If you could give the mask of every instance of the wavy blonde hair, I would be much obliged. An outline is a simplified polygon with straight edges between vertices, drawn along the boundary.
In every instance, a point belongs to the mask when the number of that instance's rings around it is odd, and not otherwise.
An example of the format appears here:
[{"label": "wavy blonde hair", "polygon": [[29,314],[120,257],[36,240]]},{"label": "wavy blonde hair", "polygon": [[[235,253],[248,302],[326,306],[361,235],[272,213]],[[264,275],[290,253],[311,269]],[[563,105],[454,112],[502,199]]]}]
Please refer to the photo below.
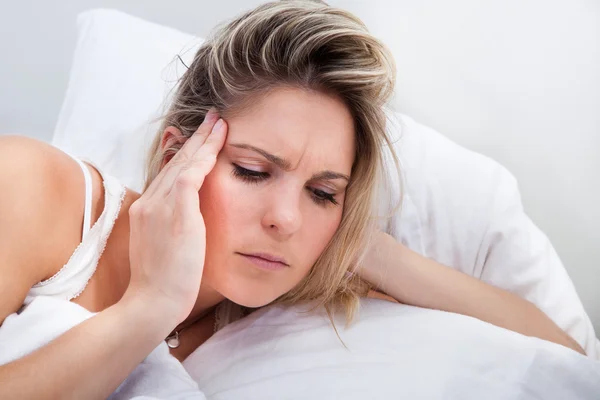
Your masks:
[{"label": "wavy blonde hair", "polygon": [[[267,3],[247,12],[219,28],[201,45],[188,69],[179,81],[171,103],[149,153],[145,190],[158,173],[165,158],[173,155],[180,147],[161,149],[161,138],[166,127],[174,126],[189,138],[201,123],[210,107],[215,107],[225,119],[237,111],[243,111],[256,96],[264,95],[274,88],[286,86],[322,92],[340,98],[351,112],[355,125],[356,154],[346,195],[341,223],[328,245],[306,277],[274,302],[289,304],[304,301],[316,301],[316,306],[325,306],[330,316],[333,310],[341,309],[345,312],[347,324],[351,321],[357,308],[359,297],[366,295],[370,286],[350,272],[357,268],[375,228],[373,214],[376,185],[382,168],[383,145],[392,146],[385,130],[386,120],[384,108],[393,91],[395,80],[395,65],[391,54],[381,42],[370,34],[361,20],[347,11],[331,7],[322,2],[293,0]],[[393,155],[397,167],[399,160]]]}]

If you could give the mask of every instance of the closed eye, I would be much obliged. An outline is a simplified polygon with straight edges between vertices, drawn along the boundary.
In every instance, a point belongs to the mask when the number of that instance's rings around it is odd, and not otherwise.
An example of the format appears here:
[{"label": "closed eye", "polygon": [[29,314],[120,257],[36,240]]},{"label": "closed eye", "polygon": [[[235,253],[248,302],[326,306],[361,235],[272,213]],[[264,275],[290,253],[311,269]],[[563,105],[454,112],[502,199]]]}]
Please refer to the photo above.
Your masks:
[{"label": "closed eye", "polygon": [[309,188],[309,192],[310,191],[314,201],[318,204],[324,205],[327,201],[335,205],[338,205],[338,202],[335,200],[334,195],[331,194],[318,189],[313,189]]},{"label": "closed eye", "polygon": [[236,164],[233,164],[234,168],[232,172],[234,176],[248,183],[258,183],[267,179],[270,177],[270,173],[256,171],[247,169],[240,166]]},{"label": "closed eye", "polygon": [[[257,171],[244,168],[234,163],[232,172],[235,177],[247,183],[253,184],[257,184],[268,179],[270,177],[270,173]],[[336,200],[333,194],[325,192],[323,190],[307,187],[307,191],[309,192],[312,199],[317,205],[325,206],[329,203],[336,205],[340,204]]]}]

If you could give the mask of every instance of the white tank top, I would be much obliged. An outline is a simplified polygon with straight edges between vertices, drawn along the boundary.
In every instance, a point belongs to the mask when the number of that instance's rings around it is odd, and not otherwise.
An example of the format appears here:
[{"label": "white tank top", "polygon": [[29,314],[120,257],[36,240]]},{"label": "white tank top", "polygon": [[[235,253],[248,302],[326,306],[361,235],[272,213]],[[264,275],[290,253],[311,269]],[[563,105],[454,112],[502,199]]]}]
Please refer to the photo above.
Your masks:
[{"label": "white tank top", "polygon": [[84,219],[81,243],[75,250],[66,264],[53,276],[48,279],[38,283],[31,288],[25,300],[26,306],[37,296],[47,296],[65,300],[72,300],[81,294],[95,271],[120,210],[126,191],[125,187],[115,178],[107,174],[103,174],[94,164],[86,160],[91,165],[95,167],[102,177],[105,194],[105,202],[103,212],[95,223],[91,227],[92,195],[92,179],[89,169],[80,159],[73,157],[81,167],[85,178],[85,198]]}]

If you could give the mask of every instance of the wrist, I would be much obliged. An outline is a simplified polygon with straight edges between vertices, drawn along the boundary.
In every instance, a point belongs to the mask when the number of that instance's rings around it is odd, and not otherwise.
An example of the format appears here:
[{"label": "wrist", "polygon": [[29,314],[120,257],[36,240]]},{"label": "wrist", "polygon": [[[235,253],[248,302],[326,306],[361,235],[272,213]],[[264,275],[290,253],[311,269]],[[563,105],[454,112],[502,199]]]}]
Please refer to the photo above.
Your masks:
[{"label": "wrist", "polygon": [[181,316],[182,312],[169,301],[164,299],[157,294],[148,292],[141,290],[130,290],[128,289],[122,298],[116,305],[121,313],[125,315],[131,326],[133,324],[144,327],[144,334],[149,334],[156,333],[157,337],[162,339],[168,335],[186,316]]}]

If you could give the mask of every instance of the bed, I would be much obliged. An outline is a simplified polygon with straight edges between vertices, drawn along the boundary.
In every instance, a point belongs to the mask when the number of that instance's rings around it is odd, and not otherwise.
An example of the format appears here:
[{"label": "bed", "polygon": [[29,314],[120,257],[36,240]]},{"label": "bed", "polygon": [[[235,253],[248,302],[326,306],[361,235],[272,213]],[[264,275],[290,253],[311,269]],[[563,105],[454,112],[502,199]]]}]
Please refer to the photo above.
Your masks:
[{"label": "bed", "polygon": [[[304,314],[302,308],[267,307],[217,333],[183,363],[209,399],[402,398],[455,399],[541,398],[546,399],[600,399],[600,342],[565,269],[546,235],[524,213],[517,181],[507,169],[491,159],[460,146],[433,129],[400,112],[389,109],[389,125],[403,167],[403,209],[380,227],[410,248],[454,268],[511,291],[533,302],[580,343],[589,356],[585,357],[559,345],[523,336],[465,316],[368,299],[363,300],[358,321],[348,329],[340,329],[340,339],[322,313]],[[80,157],[87,158],[134,189],[142,189],[144,152],[157,128],[157,121],[175,81],[202,39],[113,10],[92,10],[78,16],[79,37],[68,89],[53,138],[54,145]],[[400,199],[400,182],[390,174],[381,185],[380,209],[383,213]]]}]

